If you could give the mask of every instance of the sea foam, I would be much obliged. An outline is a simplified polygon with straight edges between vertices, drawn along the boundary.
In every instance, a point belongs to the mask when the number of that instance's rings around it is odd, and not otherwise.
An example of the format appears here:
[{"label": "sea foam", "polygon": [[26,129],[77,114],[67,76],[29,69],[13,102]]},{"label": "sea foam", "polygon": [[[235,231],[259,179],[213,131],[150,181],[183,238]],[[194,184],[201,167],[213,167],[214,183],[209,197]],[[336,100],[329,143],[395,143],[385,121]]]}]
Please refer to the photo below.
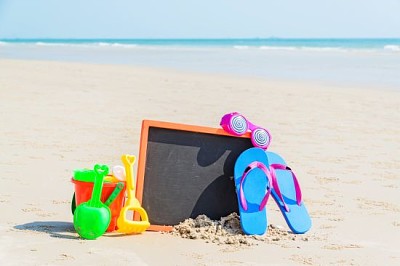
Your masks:
[{"label": "sea foam", "polygon": [[116,43],[98,42],[92,43],[88,42],[76,43],[46,42],[36,42],[35,45],[38,46],[42,46],[71,47],[88,48],[103,47],[107,47],[126,48],[135,48],[139,46],[136,44],[128,44]]},{"label": "sea foam", "polygon": [[259,49],[264,50],[277,50],[294,51],[299,49],[297,47],[285,46],[260,46]]},{"label": "sea foam", "polygon": [[236,45],[232,47],[235,49],[244,50],[251,48],[249,46],[243,45]]},{"label": "sea foam", "polygon": [[400,45],[386,45],[385,44],[384,49],[387,50],[393,51],[400,52]]},{"label": "sea foam", "polygon": [[136,44],[128,44],[116,43],[118,42],[114,43],[98,42],[99,43],[94,43],[93,46],[108,47],[112,47],[129,48],[135,48],[139,46]]}]

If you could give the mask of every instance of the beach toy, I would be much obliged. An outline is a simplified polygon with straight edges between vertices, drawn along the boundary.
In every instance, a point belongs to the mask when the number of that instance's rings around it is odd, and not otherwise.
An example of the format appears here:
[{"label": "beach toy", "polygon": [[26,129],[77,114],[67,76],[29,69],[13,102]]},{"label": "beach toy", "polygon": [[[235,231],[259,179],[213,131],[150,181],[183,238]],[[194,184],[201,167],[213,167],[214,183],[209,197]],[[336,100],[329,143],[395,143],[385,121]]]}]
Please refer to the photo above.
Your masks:
[{"label": "beach toy", "polygon": [[[75,205],[71,204],[71,210],[77,206],[81,204],[90,200],[92,196],[93,186],[94,188],[94,182],[86,182],[78,181],[72,178],[71,180],[74,185],[75,197]],[[107,228],[107,232],[111,232],[117,229],[117,218],[119,217],[121,210],[124,205],[125,201],[125,197],[126,185],[124,181],[119,181],[124,183],[124,186],[122,190],[118,195],[115,200],[111,203],[109,207],[111,211],[111,221],[109,227]],[[116,188],[118,183],[108,182],[104,182],[100,199],[102,202],[106,202],[110,195],[114,192]]]},{"label": "beach toy", "polygon": [[120,181],[120,180],[116,178],[112,175],[108,175],[104,178],[104,182],[117,183]]},{"label": "beach toy", "polygon": [[237,112],[232,112],[234,113],[229,113],[224,115],[221,120],[220,124],[225,131],[233,135],[240,136],[244,134],[250,130],[251,132],[251,139],[253,146],[258,147],[263,149],[267,149],[270,144],[271,140],[271,135],[269,131],[264,128],[255,125],[245,118],[244,116]]},{"label": "beach toy", "polygon": [[270,166],[271,175],[273,180],[273,187],[271,194],[278,205],[289,227],[293,233],[300,234],[307,232],[311,227],[311,219],[304,203],[302,200],[302,195],[299,183],[295,174],[286,164],[283,158],[278,154],[271,152],[266,152]]},{"label": "beach toy", "polygon": [[264,150],[260,148],[255,147],[246,150],[240,154],[235,163],[234,170],[234,178],[238,203],[241,227],[244,233],[248,235],[263,235],[267,230],[267,217],[266,206],[272,187],[272,180],[270,172],[268,169],[268,160]]},{"label": "beach toy", "polygon": [[78,169],[74,170],[74,179],[79,181],[88,182],[94,182],[95,178],[95,171],[91,169],[86,169],[86,168],[84,169]]},{"label": "beach toy", "polygon": [[[110,206],[114,200],[118,197],[119,193],[123,190],[124,186],[124,183],[122,182],[118,182],[116,186],[112,193],[104,203],[105,205]],[[71,208],[72,214],[74,214],[76,207],[76,202],[75,193],[73,193],[73,196],[71,204]]]},{"label": "beach toy", "polygon": [[[88,169],[84,168],[86,169],[78,169],[74,170],[74,177],[72,177],[76,180],[84,182],[94,182],[95,177],[95,173],[94,170]],[[74,214],[76,207],[76,203],[75,194],[74,192],[73,197],[71,203],[71,208],[72,214]]]},{"label": "beach toy", "polygon": [[[142,208],[138,200],[135,196],[135,187],[133,177],[133,165],[137,157],[130,155],[123,155],[121,158],[126,170],[126,177],[127,191],[128,197],[127,202],[124,208],[122,209],[117,221],[118,231],[124,233],[130,234],[134,233],[136,234],[144,232],[150,225],[146,211]],[[128,210],[130,210],[139,213],[141,221],[136,221],[128,220],[126,217]]]},{"label": "beach toy", "polygon": [[125,169],[124,167],[120,165],[117,165],[113,167],[112,172],[113,176],[120,181],[124,181],[126,180],[126,176]]},{"label": "beach toy", "polygon": [[95,239],[104,234],[109,226],[111,219],[111,212],[109,208],[104,204],[100,200],[101,193],[103,185],[104,177],[108,174],[109,168],[105,165],[95,165],[94,168],[95,176],[94,185],[92,193],[92,196],[90,200],[77,206],[74,215],[73,221],[75,229],[82,238],[89,239]]},{"label": "beach toy", "polygon": [[[78,169],[74,170],[74,179],[79,181],[86,182],[94,182],[95,177],[95,173],[94,170],[88,169]],[[123,180],[118,179],[111,175],[107,175],[104,179],[105,182],[113,182],[118,183],[119,181],[123,181]]]},{"label": "beach toy", "polygon": [[72,214],[74,214],[76,207],[76,200],[75,193],[73,193],[73,195],[71,203],[71,210]]},{"label": "beach toy", "polygon": [[122,182],[118,182],[113,192],[112,193],[104,203],[107,206],[111,206],[109,205],[113,203],[112,202],[116,199],[119,194],[123,189],[124,187],[124,183]]}]

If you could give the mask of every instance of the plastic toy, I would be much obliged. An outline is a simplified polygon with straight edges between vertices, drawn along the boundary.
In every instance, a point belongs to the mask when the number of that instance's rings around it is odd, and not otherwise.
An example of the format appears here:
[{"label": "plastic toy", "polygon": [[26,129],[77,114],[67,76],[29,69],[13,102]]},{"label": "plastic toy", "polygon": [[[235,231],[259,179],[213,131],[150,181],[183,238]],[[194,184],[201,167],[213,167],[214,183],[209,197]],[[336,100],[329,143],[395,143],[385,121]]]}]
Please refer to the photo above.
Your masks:
[{"label": "plastic toy", "polygon": [[113,167],[112,172],[113,176],[118,180],[120,181],[124,181],[126,180],[126,176],[125,169],[124,167],[120,165],[117,165]]},{"label": "plastic toy", "polygon": [[75,193],[73,193],[73,195],[71,203],[71,211],[73,215],[76,209],[76,200]]},{"label": "plastic toy", "polygon": [[[118,231],[123,233],[130,234],[136,234],[144,232],[150,225],[148,218],[147,212],[142,208],[138,200],[135,196],[135,187],[133,177],[133,165],[137,157],[130,155],[123,155],[121,158],[126,170],[126,177],[127,191],[128,197],[127,202],[125,206],[121,211],[120,215],[117,220]],[[127,211],[129,210],[140,213],[141,221],[134,221],[126,219]]]},{"label": "plastic toy", "polygon": [[108,175],[104,178],[104,182],[114,183],[118,183],[120,180],[116,178],[112,175]]},{"label": "plastic toy", "polygon": [[[112,193],[104,203],[106,205],[109,207],[112,203],[118,196],[121,191],[122,191],[124,187],[124,183],[123,182],[119,182],[116,186]],[[71,207],[72,214],[74,214],[76,207],[76,202],[75,193],[74,193],[72,198]]]},{"label": "plastic toy", "polygon": [[108,227],[110,223],[111,219],[111,212],[108,206],[102,203],[100,199],[104,178],[108,174],[109,168],[105,165],[95,165],[94,167],[95,177],[93,190],[91,199],[87,202],[80,204],[76,209],[74,213],[73,223],[75,229],[82,238],[89,239],[95,239],[104,234]]},{"label": "plastic toy", "polygon": [[123,182],[119,182],[112,193],[109,197],[104,203],[106,206],[110,206],[114,200],[118,197],[119,193],[123,190],[124,186],[124,184]]},{"label": "plastic toy", "polygon": [[271,140],[271,135],[267,129],[255,125],[245,118],[244,116],[237,112],[232,112],[234,113],[229,113],[224,115],[221,120],[220,124],[225,131],[236,136],[240,136],[244,134],[250,130],[251,132],[251,138],[252,144],[256,147],[262,148],[263,150],[267,149],[270,144]]},{"label": "plastic toy", "polygon": [[75,170],[74,171],[74,179],[79,181],[86,182],[94,182],[95,178],[95,171],[90,169],[77,169]]},{"label": "plastic toy", "polygon": [[[78,169],[74,170],[74,179],[79,181],[86,182],[94,182],[95,177],[95,173],[94,170],[88,169]],[[105,182],[112,182],[116,183],[120,181],[125,181],[110,175],[106,175],[104,179]]]}]

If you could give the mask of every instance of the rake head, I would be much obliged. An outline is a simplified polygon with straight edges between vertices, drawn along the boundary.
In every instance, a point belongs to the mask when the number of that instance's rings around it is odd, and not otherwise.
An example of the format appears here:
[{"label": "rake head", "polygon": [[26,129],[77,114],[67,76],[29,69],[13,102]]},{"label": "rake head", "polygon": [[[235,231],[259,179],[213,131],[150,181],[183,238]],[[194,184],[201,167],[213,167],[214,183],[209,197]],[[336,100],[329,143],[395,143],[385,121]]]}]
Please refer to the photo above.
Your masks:
[{"label": "rake head", "polygon": [[[137,207],[127,206],[122,209],[120,215],[117,220],[118,232],[120,232],[128,234],[139,234],[145,231],[150,225],[146,211],[141,207]],[[140,221],[133,221],[126,218],[127,212],[129,210],[139,213],[142,220]]]}]

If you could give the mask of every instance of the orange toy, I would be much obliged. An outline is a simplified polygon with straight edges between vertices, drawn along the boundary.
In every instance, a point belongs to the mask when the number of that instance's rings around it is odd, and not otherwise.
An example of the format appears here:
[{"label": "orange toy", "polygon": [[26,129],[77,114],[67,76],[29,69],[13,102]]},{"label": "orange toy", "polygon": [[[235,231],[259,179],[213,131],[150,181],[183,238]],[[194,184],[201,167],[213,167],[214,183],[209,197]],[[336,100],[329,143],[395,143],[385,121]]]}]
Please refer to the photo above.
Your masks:
[{"label": "orange toy", "polygon": [[[76,206],[84,202],[86,202],[92,197],[93,183],[91,182],[85,182],[72,179],[75,187],[75,196]],[[125,185],[121,192],[110,205],[109,207],[111,211],[111,221],[109,227],[107,228],[107,232],[111,232],[117,229],[117,219],[119,216],[125,200],[125,190],[126,186]],[[101,201],[104,202],[107,200],[114,190],[118,183],[109,183],[105,182],[103,186],[101,197]]]}]

